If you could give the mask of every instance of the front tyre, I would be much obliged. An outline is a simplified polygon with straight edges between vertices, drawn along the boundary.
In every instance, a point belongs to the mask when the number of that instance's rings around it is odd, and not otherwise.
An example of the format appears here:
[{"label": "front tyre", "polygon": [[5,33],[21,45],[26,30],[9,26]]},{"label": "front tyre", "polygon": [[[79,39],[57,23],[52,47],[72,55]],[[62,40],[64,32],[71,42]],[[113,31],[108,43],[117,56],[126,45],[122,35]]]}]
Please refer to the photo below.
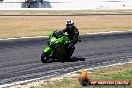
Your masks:
[{"label": "front tyre", "polygon": [[49,55],[47,55],[44,51],[41,56],[41,62],[44,63],[48,62],[49,60]]}]

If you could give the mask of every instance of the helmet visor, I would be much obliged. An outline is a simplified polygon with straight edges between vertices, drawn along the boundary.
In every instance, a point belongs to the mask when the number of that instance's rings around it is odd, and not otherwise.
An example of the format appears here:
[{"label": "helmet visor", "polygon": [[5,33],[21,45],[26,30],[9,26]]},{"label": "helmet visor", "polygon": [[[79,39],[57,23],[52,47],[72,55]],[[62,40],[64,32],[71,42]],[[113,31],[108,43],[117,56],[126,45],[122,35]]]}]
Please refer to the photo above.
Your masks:
[{"label": "helmet visor", "polygon": [[70,24],[65,25],[68,27],[66,28],[72,28],[72,26],[74,25]]}]

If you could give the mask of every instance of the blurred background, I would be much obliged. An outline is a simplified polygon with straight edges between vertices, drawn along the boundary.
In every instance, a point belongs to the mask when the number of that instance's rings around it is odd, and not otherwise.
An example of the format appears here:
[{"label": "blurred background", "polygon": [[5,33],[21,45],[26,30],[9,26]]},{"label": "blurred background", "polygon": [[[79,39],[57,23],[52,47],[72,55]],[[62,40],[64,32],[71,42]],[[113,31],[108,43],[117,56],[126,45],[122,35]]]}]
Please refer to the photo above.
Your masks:
[{"label": "blurred background", "polygon": [[100,10],[104,9],[102,10],[107,9],[132,9],[132,0],[0,0],[0,9],[12,9],[17,8],[15,9],[26,8],[39,8],[43,9],[41,8],[46,9],[64,9],[68,10],[83,9],[95,9],[99,10],[98,9]]}]

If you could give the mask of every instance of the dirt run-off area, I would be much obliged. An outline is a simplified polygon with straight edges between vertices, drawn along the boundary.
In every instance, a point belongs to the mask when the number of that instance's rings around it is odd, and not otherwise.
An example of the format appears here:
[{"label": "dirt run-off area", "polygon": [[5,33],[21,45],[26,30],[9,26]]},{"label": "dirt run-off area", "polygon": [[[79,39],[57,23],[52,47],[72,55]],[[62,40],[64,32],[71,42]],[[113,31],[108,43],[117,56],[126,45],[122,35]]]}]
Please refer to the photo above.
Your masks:
[{"label": "dirt run-off area", "polygon": [[97,32],[101,32],[116,31],[123,31],[132,30],[132,15],[89,15],[87,16],[0,16],[0,38],[18,37],[26,37],[39,36],[50,35],[48,34],[54,30],[60,30],[64,28],[65,28],[65,23],[67,19],[71,19],[75,21],[75,24],[78,29],[79,29],[81,35],[82,34]]}]

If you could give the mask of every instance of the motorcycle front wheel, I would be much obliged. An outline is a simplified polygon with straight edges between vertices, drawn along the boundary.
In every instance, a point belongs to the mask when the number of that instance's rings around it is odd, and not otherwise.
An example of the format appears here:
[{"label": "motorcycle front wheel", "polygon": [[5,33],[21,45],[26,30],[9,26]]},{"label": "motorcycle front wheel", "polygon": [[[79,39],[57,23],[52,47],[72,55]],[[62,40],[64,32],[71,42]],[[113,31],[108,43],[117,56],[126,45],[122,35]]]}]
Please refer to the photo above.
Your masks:
[{"label": "motorcycle front wheel", "polygon": [[44,63],[45,63],[49,61],[49,55],[44,52],[43,52],[41,56],[41,62]]}]

